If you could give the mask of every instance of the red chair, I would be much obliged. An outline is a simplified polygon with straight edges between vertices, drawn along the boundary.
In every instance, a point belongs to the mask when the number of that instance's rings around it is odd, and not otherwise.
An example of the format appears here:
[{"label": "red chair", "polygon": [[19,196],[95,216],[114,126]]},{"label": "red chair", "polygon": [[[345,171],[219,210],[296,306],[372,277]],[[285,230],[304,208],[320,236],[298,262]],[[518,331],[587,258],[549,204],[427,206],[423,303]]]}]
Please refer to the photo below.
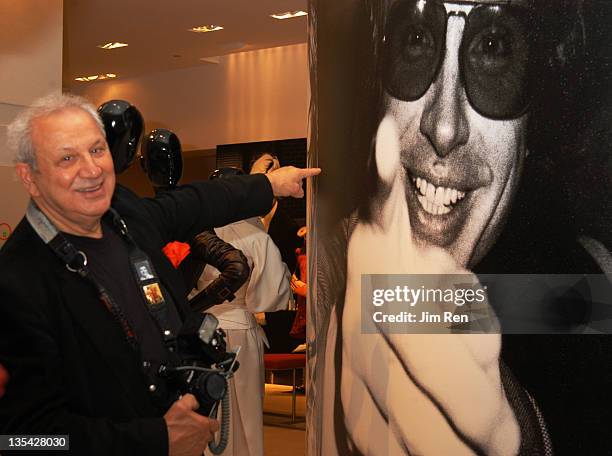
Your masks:
[{"label": "red chair", "polygon": [[264,354],[264,364],[265,370],[273,371],[279,371],[292,370],[292,402],[291,423],[295,423],[296,415],[296,373],[298,369],[302,369],[304,371],[306,363],[306,355],[302,353],[295,354],[291,353],[286,354]]}]

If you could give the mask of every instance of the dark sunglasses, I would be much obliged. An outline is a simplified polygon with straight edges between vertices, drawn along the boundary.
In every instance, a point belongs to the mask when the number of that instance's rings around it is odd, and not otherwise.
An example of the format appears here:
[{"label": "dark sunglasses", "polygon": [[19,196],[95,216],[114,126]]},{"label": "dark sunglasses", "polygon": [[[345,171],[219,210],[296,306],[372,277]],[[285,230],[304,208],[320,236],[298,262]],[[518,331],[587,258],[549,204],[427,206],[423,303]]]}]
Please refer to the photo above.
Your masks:
[{"label": "dark sunglasses", "polygon": [[[447,23],[449,16],[465,17],[465,26],[459,52],[460,68],[460,78],[472,107],[481,115],[494,119],[511,119],[519,117],[528,110],[530,99],[530,57],[532,50],[535,25],[529,9],[509,4],[481,4],[458,1],[450,4],[448,14],[443,2],[438,0],[399,0],[392,5],[386,20],[383,48],[383,81],[386,91],[395,98],[406,101],[414,101],[422,97],[437,77],[445,57]],[[452,5],[476,4],[467,15]]]}]

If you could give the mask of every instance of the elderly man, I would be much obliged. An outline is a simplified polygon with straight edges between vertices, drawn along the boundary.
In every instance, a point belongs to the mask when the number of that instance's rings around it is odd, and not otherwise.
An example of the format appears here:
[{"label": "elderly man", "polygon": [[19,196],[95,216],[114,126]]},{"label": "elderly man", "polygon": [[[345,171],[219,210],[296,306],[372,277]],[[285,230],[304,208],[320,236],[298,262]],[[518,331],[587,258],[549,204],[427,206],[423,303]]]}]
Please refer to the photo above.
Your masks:
[{"label": "elderly man", "polygon": [[[190,393],[171,403],[178,394],[155,373],[155,369],[170,358],[171,340],[189,314],[181,278],[160,250],[170,240],[187,240],[205,229],[269,211],[274,195],[302,197],[301,179],[317,174],[320,170],[279,169],[275,173],[190,185],[152,200],[142,200],[124,188],[116,187],[112,160],[96,109],[85,100],[68,94],[44,98],[20,114],[9,127],[9,142],[15,154],[15,170],[32,198],[26,215],[0,253],[0,361],[11,376],[0,409],[0,434],[61,434],[70,436],[70,451],[74,454],[102,455],[115,454],[200,455],[218,427],[217,422],[194,412],[200,406]],[[147,266],[147,277],[139,275],[139,264]],[[159,320],[153,313],[164,313]]]},{"label": "elderly man", "polygon": [[[601,352],[611,343],[602,338],[504,337],[503,353],[499,334],[470,336],[361,333],[361,274],[468,274],[470,270],[480,272],[601,272],[588,250],[577,245],[576,238],[562,223],[555,232],[531,232],[536,220],[547,218],[545,228],[551,229],[558,188],[543,186],[528,197],[545,203],[529,205],[533,212],[523,213],[521,237],[505,253],[502,246],[509,248],[508,235],[500,237],[513,203],[520,215],[519,182],[530,154],[558,160],[558,150],[542,151],[542,119],[536,123],[534,101],[552,93],[549,76],[562,79],[562,71],[580,48],[579,1],[563,4],[529,1],[486,1],[391,0],[362,2],[362,16],[370,22],[368,43],[357,30],[354,42],[362,45],[356,53],[361,70],[358,126],[351,131],[369,149],[369,175],[359,188],[358,210],[342,223],[337,237],[320,232],[317,278],[317,305],[312,307],[317,325],[309,340],[316,353],[309,404],[317,408],[314,435],[324,435],[315,447],[322,454],[513,454],[524,451],[542,455],[550,451],[546,421],[558,452],[597,454],[612,448],[600,426],[586,425],[589,410],[578,406],[582,400],[604,423],[610,415],[597,401],[607,389],[597,375],[604,359],[572,357],[585,365],[586,370],[575,376],[566,353]],[[571,414],[563,413],[561,404],[571,403]],[[315,22],[318,26],[329,17],[323,12]],[[543,166],[540,183],[550,170]],[[580,427],[579,439],[571,430]],[[358,144],[350,153],[358,157]],[[533,181],[521,185],[534,189]]]}]

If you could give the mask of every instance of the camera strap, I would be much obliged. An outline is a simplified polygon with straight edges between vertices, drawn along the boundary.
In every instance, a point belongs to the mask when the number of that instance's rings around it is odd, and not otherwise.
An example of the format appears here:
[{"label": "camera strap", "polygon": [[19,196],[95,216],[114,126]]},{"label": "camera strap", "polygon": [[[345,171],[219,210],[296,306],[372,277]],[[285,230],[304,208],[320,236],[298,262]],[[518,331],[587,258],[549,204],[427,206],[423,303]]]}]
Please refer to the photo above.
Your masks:
[{"label": "camera strap", "polygon": [[159,327],[165,343],[169,345],[175,340],[176,336],[169,324],[167,300],[165,298],[163,288],[153,265],[148,255],[140,249],[129,232],[126,224],[116,211],[112,208],[109,208],[109,212],[113,220],[113,224],[126,242],[128,246],[128,253],[133,275],[140,291],[142,297],[147,305],[147,308]]},{"label": "camera strap", "polygon": [[[132,349],[138,351],[138,344],[135,334],[123,312],[102,284],[91,274],[87,264],[88,260],[86,254],[75,247],[53,224],[31,199],[26,211],[26,218],[34,230],[44,243],[49,246],[65,265],[68,270],[77,274],[88,281],[95,289],[100,300],[122,328],[126,340]],[[149,311],[157,323],[161,331],[165,342],[169,343],[175,336],[169,328],[167,315],[168,309],[157,275],[149,258],[136,244],[128,231],[125,223],[114,209],[109,208],[114,226],[128,245],[128,252],[133,274]]]}]

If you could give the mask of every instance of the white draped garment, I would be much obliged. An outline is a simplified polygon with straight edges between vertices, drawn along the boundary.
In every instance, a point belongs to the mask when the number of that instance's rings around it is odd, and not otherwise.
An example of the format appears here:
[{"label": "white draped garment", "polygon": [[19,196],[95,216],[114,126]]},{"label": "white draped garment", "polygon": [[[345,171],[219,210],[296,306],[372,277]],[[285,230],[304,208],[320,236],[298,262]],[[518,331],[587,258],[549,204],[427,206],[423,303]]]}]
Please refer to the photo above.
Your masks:
[{"label": "white draped garment", "polygon": [[[230,439],[223,456],[263,456],[263,404],[264,386],[263,345],[267,342],[263,330],[257,323],[253,314],[260,312],[269,312],[287,309],[291,295],[289,270],[282,260],[279,250],[265,230],[260,218],[255,217],[215,229],[217,236],[242,251],[247,259],[251,270],[248,280],[235,294],[235,300],[212,307],[209,311],[218,318],[220,327],[226,331],[228,350],[239,345],[241,349],[238,358],[240,366],[230,383],[231,416]],[[207,264],[192,294],[203,289],[219,275],[219,270]]]}]

